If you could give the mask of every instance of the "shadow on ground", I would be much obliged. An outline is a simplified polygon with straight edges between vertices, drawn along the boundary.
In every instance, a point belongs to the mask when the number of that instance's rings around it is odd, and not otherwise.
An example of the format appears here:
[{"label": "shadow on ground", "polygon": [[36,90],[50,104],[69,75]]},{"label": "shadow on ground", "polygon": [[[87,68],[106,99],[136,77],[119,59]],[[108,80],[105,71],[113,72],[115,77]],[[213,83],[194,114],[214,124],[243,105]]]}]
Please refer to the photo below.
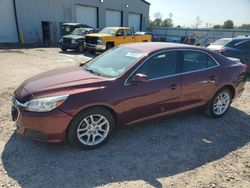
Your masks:
[{"label": "shadow on ground", "polygon": [[13,134],[5,146],[2,156],[3,165],[9,176],[17,181],[23,187],[91,187],[103,185],[114,182],[138,180],[143,180],[156,187],[163,187],[157,178],[167,177],[194,169],[212,161],[222,158],[229,153],[242,147],[246,144],[250,142],[250,116],[233,107],[222,119],[210,119],[205,117],[199,113],[188,113],[184,115],[167,119],[150,122],[134,128],[123,130],[117,133],[113,139],[104,146],[96,150],[90,151],[81,151],[71,148],[66,145],[52,145],[39,143],[30,141]]}]

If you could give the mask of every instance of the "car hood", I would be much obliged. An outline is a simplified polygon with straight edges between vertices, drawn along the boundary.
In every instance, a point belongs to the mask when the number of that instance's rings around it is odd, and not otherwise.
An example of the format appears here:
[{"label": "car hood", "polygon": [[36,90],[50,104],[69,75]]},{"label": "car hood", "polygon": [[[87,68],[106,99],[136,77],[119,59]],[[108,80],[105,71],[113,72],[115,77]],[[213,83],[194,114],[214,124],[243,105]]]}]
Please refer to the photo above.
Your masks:
[{"label": "car hood", "polygon": [[209,45],[207,48],[213,51],[218,51],[224,46],[218,45]]},{"label": "car hood", "polygon": [[89,34],[85,36],[92,37],[110,37],[113,35],[106,34],[96,33],[92,33],[94,34]]},{"label": "car hood", "polygon": [[60,95],[70,94],[71,92],[79,90],[83,91],[90,88],[94,89],[98,89],[99,87],[103,87],[109,79],[97,76],[85,71],[79,66],[69,66],[71,67],[61,68],[57,69],[40,74],[29,79],[23,82],[20,86],[15,92],[15,95],[20,102],[25,102],[29,100],[33,97],[42,97]]},{"label": "car hood", "polygon": [[64,38],[77,39],[84,39],[85,37],[86,36],[74,35],[67,35],[62,37]]}]

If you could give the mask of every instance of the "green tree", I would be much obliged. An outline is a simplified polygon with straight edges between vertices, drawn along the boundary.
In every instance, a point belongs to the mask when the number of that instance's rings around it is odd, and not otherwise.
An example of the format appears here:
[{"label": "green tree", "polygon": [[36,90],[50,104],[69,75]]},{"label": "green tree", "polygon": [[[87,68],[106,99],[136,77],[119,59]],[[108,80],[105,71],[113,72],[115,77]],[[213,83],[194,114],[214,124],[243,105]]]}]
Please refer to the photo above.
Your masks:
[{"label": "green tree", "polygon": [[221,29],[223,27],[220,25],[215,25],[214,24],[213,29]]},{"label": "green tree", "polygon": [[243,25],[239,27],[239,29],[246,30],[250,30],[250,24],[243,24]]},{"label": "green tree", "polygon": [[162,23],[162,19],[160,18],[156,18],[153,22],[153,26],[156,27],[161,27]]},{"label": "green tree", "polygon": [[153,27],[153,22],[150,18],[148,21],[148,27],[151,28]]},{"label": "green tree", "polygon": [[223,27],[221,28],[226,29],[233,29],[234,28],[234,24],[232,20],[227,20],[226,22],[225,20]]},{"label": "green tree", "polygon": [[173,23],[171,19],[169,18],[168,18],[164,20],[161,25],[163,27],[173,27]]},{"label": "green tree", "polygon": [[179,25],[178,25],[174,28],[179,28],[177,29],[183,28]]}]

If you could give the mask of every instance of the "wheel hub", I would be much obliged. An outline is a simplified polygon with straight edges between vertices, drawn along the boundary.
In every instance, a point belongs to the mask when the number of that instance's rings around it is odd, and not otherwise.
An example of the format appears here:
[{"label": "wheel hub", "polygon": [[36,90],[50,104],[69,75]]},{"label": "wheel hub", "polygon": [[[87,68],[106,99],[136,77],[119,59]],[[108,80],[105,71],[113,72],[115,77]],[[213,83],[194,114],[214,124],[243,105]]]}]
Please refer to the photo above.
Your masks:
[{"label": "wheel hub", "polygon": [[79,125],[77,130],[77,134],[79,141],[86,145],[94,145],[98,144],[104,140],[107,136],[109,131],[109,123],[106,117],[103,116],[99,114],[95,114],[93,115],[92,115],[85,117]]}]

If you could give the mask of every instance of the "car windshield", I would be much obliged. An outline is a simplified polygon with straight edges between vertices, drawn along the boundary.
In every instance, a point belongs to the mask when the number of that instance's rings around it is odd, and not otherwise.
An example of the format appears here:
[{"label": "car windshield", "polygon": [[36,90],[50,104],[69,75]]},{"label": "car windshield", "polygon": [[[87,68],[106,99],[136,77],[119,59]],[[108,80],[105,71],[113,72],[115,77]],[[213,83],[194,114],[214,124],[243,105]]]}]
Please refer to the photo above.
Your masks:
[{"label": "car windshield", "polygon": [[115,29],[113,28],[108,27],[103,29],[98,33],[104,34],[115,35],[118,30],[119,29]]},{"label": "car windshield", "polygon": [[220,39],[216,41],[212,44],[217,45],[224,46],[231,42],[233,40],[231,39]]},{"label": "car windshield", "polygon": [[85,34],[86,32],[86,31],[82,29],[77,28],[70,34],[75,35],[80,35],[81,36]]},{"label": "car windshield", "polygon": [[95,58],[84,65],[83,67],[85,70],[97,75],[110,78],[114,78],[118,77],[124,73],[126,71],[140,59],[146,55],[145,51],[138,50],[125,47],[116,47],[118,48],[114,48],[107,52]]}]

